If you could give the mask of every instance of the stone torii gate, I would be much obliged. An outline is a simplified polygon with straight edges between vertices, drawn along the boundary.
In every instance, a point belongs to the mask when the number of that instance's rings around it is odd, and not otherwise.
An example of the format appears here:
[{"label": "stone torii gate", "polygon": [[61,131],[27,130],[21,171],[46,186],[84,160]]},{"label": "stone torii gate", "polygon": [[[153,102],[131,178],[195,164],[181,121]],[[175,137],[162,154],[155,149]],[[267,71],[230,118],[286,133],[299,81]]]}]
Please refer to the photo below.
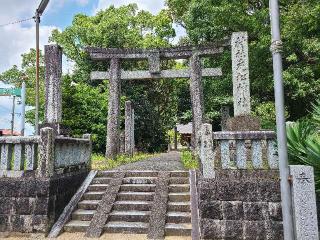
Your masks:
[{"label": "stone torii gate", "polygon": [[[95,61],[110,61],[110,68],[109,72],[96,71],[91,73],[91,80],[100,80],[109,79],[110,83],[109,92],[108,115],[106,149],[106,158],[114,158],[117,154],[119,150],[118,146],[120,133],[119,129],[120,104],[121,84],[121,80],[150,80],[174,78],[190,78],[190,90],[192,106],[193,122],[193,143],[195,151],[199,151],[200,132],[203,121],[204,110],[203,101],[202,77],[210,77],[221,76],[222,72],[221,68],[201,68],[201,57],[210,57],[223,52],[225,47],[232,45],[233,87],[234,109],[235,116],[246,115],[250,115],[251,108],[250,101],[248,51],[248,37],[246,32],[232,33],[231,41],[227,40],[204,46],[189,46],[146,50],[144,49],[126,49],[100,48],[88,47],[86,49],[91,59]],[[149,71],[127,71],[121,70],[121,60],[148,60],[149,66]],[[161,70],[161,60],[165,59],[189,59],[189,68],[181,70]]]},{"label": "stone torii gate", "polygon": [[[190,78],[190,88],[192,105],[193,121],[193,131],[194,139],[199,139],[198,133],[201,128],[204,110],[203,107],[203,94],[201,78],[209,76],[221,76],[222,72],[221,68],[201,68],[201,57],[206,57],[215,55],[223,52],[226,43],[219,43],[219,44],[196,47],[182,47],[155,49],[148,50],[142,49],[109,49],[88,47],[87,50],[92,60],[101,61],[110,61],[110,68],[109,72],[91,72],[91,80],[100,80],[109,79],[110,83],[109,94],[109,100],[106,147],[106,158],[114,158],[118,152],[120,102],[121,80],[150,80],[174,78]],[[161,70],[160,64],[162,59],[190,59],[190,68],[182,70]],[[124,60],[148,60],[149,66],[149,71],[127,71],[121,70],[120,63]],[[197,141],[194,142],[196,150],[198,146]]]}]

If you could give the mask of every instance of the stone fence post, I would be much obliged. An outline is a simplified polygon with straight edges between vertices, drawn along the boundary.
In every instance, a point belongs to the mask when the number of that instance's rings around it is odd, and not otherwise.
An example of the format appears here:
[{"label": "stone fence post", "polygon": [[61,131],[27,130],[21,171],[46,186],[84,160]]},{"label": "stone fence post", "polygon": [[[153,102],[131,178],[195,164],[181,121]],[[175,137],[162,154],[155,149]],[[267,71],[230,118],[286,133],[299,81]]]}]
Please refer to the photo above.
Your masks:
[{"label": "stone fence post", "polygon": [[212,129],[212,125],[210,124],[202,124],[201,133],[200,155],[201,166],[204,179],[205,178],[213,178],[215,177],[214,166],[214,161],[213,144]]},{"label": "stone fence post", "polygon": [[291,189],[292,193],[293,220],[295,231],[295,239],[302,240],[318,240],[319,238],[316,203],[315,186],[314,178],[313,167],[309,166],[289,166],[292,183]]},{"label": "stone fence post", "polygon": [[47,128],[44,128],[40,129],[40,142],[39,146],[40,160],[37,172],[37,176],[40,177],[49,177],[53,176],[54,170],[54,149],[55,137],[54,130],[51,128],[45,127]]},{"label": "stone fence post", "polygon": [[230,117],[230,110],[229,106],[222,106],[221,109],[221,131],[226,131],[227,129],[227,122]]},{"label": "stone fence post", "polygon": [[86,139],[90,141],[90,147],[87,157],[88,155],[89,160],[87,165],[90,169],[91,167],[91,162],[92,146],[92,138],[91,134],[83,134],[82,137],[84,139]]},{"label": "stone fence post", "polygon": [[125,104],[125,153],[130,156],[133,156],[134,150],[134,110],[131,101],[126,101]]}]

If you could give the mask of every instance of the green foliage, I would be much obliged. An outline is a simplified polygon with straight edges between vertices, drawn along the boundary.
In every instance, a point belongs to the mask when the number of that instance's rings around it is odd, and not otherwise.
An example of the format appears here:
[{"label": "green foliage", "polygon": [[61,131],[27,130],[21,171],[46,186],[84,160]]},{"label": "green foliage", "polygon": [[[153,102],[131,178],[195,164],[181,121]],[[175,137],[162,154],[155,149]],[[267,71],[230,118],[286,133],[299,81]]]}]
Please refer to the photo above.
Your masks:
[{"label": "green foliage", "polygon": [[[174,143],[175,132],[174,129],[170,129],[172,130],[167,131],[167,136],[169,140],[170,145],[171,144],[175,144]],[[181,138],[181,134],[177,132],[177,142],[180,142]]]},{"label": "green foliage", "polygon": [[257,117],[261,120],[261,125],[262,129],[274,129],[276,124],[276,120],[275,105],[273,102],[264,102],[266,103],[261,103],[261,104],[257,106],[254,112]]},{"label": "green foliage", "polygon": [[[311,120],[306,120],[302,121],[299,121],[288,126],[287,130],[288,148],[289,159],[291,164],[299,164],[313,166],[316,180],[316,189],[320,194],[320,131],[319,133],[320,125],[316,121],[316,123]],[[317,115],[320,107],[319,101],[314,107],[313,116]]]},{"label": "green foliage", "polygon": [[[276,113],[275,106],[274,102],[264,102],[258,105],[257,105],[254,111],[254,115],[256,115],[261,121],[261,125],[262,129],[275,129],[276,123]],[[285,111],[286,118],[290,117],[288,111]]]},{"label": "green foliage", "polygon": [[320,99],[314,104],[313,105],[312,120],[314,125],[316,126],[318,131],[320,130]]},{"label": "green foliage", "polygon": [[108,106],[108,90],[107,92],[108,85],[105,81],[94,88],[83,82],[74,83],[76,82],[75,76],[69,76],[67,75],[63,77],[62,91],[63,89],[63,124],[71,130],[72,135],[76,136],[80,136],[83,134],[88,133],[92,134],[93,147],[94,152],[105,152],[106,123]]},{"label": "green foliage", "polygon": [[109,170],[117,167],[123,165],[139,161],[145,160],[152,157],[156,156],[158,154],[156,154],[137,153],[132,157],[131,158],[126,155],[120,155],[115,158],[116,159],[108,159],[106,160],[104,155],[97,154],[93,154],[91,159],[92,169],[97,170]]},{"label": "green foliage", "polygon": [[181,156],[181,160],[183,164],[186,169],[197,169],[199,168],[199,164],[198,160],[194,157],[191,151],[185,150],[183,152],[182,150]]}]

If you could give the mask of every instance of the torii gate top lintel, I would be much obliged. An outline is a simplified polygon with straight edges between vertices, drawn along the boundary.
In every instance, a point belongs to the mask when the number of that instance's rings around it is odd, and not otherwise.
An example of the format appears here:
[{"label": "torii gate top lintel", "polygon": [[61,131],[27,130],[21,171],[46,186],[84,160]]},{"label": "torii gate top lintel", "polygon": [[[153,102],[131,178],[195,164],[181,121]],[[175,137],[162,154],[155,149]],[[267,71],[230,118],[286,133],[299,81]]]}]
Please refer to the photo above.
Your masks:
[{"label": "torii gate top lintel", "polygon": [[223,52],[224,47],[230,46],[230,40],[225,40],[204,45],[194,46],[182,46],[165,48],[145,49],[134,49],[108,48],[86,47],[85,49],[89,54],[91,59],[97,61],[106,60],[114,58],[123,59],[133,59],[137,60],[142,59],[148,59],[152,56],[157,56],[162,59],[185,59],[189,58],[196,52],[200,56],[209,56],[217,54]]},{"label": "torii gate top lintel", "polygon": [[[121,70],[120,77],[123,80],[136,79],[134,80],[143,79],[147,79],[190,78],[192,73],[192,69],[170,70],[161,70],[160,65],[161,59],[189,59],[193,56],[202,57],[212,56],[223,52],[225,47],[230,45],[229,41],[226,40],[222,42],[217,42],[205,45],[195,46],[183,46],[167,48],[147,49],[129,49],[107,48],[103,48],[87,47],[86,50],[89,54],[90,58],[95,61],[119,60],[140,60],[147,59],[149,64],[149,71],[125,71]],[[201,76],[208,77],[222,76],[222,72],[221,68],[203,68],[202,71]],[[91,74],[91,80],[102,80],[110,78],[110,72],[93,71]]]}]

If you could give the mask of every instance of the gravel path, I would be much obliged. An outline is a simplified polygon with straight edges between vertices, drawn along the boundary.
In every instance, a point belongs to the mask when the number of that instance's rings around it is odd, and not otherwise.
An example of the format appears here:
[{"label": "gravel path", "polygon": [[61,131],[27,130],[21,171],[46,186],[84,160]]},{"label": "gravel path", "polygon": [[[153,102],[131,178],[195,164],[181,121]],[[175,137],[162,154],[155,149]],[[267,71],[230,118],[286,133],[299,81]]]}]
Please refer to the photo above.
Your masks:
[{"label": "gravel path", "polygon": [[180,159],[180,153],[178,152],[171,152],[167,153],[164,153],[154,157],[144,160],[138,162],[132,163],[125,165],[120,166],[114,169],[115,170],[148,170],[161,171],[165,171],[186,170],[183,165]]}]

